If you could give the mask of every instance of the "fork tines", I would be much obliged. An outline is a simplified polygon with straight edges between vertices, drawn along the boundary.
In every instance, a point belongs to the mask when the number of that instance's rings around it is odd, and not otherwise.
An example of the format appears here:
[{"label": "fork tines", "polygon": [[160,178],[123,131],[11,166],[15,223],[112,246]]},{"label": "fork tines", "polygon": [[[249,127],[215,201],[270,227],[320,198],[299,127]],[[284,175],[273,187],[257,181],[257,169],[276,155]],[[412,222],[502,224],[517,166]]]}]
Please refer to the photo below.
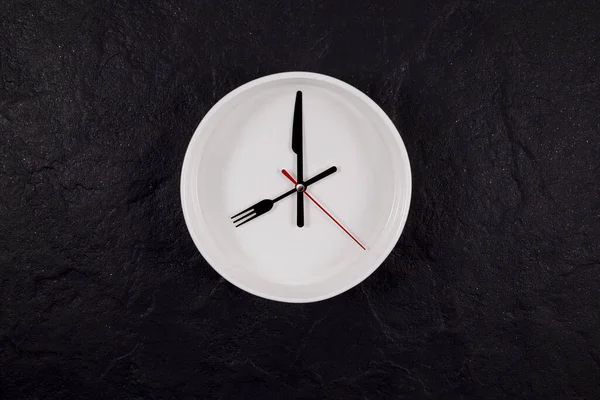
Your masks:
[{"label": "fork tines", "polygon": [[[231,217],[231,219],[238,218],[233,221],[237,228],[238,227],[248,222],[257,217],[258,217],[258,215],[254,210],[254,206],[252,206]],[[243,220],[245,220],[244,221],[238,224],[236,223]],[[247,219],[245,219],[249,217],[251,218]]]}]

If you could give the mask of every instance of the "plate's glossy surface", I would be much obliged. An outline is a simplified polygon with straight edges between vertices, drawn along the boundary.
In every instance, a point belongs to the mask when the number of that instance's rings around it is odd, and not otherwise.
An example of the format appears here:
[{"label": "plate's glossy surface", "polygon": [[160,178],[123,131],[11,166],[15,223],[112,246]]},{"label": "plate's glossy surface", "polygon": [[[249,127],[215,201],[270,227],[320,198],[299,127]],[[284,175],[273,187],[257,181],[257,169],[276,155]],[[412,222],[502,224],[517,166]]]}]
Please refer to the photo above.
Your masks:
[{"label": "plate's glossy surface", "polygon": [[[381,264],[397,242],[407,217],[411,193],[411,177],[408,156],[399,134],[385,113],[363,93],[340,81],[320,74],[293,72],[268,76],[243,85],[219,101],[203,119],[192,138],[185,157],[181,180],[182,205],[188,229],[198,249],[215,270],[233,284],[251,293],[270,299],[292,302],[316,301],[336,295],[361,282]],[[303,92],[304,144],[304,180],[336,165],[337,172],[309,187],[307,191],[366,246],[362,250],[310,201],[305,202],[306,224],[298,229],[295,219],[295,195],[278,202],[268,213],[238,228],[231,223],[230,217],[262,199],[272,199],[294,187],[281,173],[282,168],[295,175],[296,156],[290,147],[294,101],[297,90]]]}]

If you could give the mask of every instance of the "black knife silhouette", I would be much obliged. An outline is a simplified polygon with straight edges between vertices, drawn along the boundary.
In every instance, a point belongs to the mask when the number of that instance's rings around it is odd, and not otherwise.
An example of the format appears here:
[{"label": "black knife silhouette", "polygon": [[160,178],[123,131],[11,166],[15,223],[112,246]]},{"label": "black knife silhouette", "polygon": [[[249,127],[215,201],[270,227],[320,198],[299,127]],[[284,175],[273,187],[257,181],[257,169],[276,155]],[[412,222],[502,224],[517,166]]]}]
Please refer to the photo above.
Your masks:
[{"label": "black knife silhouette", "polygon": [[[297,181],[299,184],[303,184],[303,118],[302,92],[297,90],[294,110],[292,134],[292,150],[297,154]],[[304,197],[302,193],[298,191],[297,198],[297,227],[304,227],[304,210],[303,203]]]}]

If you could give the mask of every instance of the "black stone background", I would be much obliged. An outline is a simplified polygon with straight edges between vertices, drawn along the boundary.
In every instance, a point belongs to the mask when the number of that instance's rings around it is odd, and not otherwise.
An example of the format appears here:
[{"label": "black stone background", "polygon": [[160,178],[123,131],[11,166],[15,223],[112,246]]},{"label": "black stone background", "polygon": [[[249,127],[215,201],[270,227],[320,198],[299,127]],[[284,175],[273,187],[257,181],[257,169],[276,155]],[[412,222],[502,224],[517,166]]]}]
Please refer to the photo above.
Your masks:
[{"label": "black stone background", "polygon": [[[0,393],[1,399],[192,399],[319,399],[600,398],[600,207],[599,203],[600,129],[600,4],[597,0],[515,1],[428,1],[376,2],[200,1],[13,0],[0,3]],[[180,207],[179,180],[184,153],[196,126],[214,103],[237,86],[264,75],[291,70],[315,71],[338,77],[365,92],[386,111],[399,129],[410,156],[414,190],[407,226],[391,257],[363,284],[333,299],[314,304],[290,305],[252,297],[224,281],[201,257],[188,235]]]}]

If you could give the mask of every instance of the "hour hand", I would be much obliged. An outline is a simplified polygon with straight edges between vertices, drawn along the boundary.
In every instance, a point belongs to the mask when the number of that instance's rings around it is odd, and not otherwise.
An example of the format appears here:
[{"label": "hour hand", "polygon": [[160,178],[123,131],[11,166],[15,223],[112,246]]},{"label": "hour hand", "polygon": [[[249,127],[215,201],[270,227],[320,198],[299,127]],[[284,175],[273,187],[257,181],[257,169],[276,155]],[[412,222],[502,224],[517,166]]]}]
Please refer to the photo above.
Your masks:
[{"label": "hour hand", "polygon": [[[233,223],[238,227],[266,213],[272,209],[274,204],[274,201],[270,199],[264,199],[250,207],[231,217],[233,219]],[[293,193],[293,190],[288,193]]]},{"label": "hour hand", "polygon": [[[273,199],[264,199],[231,217],[236,227],[238,227],[270,211],[273,207],[275,203],[287,197],[292,194],[298,191],[294,188]],[[334,166],[316,175],[312,178],[306,181],[304,185],[306,187],[336,172],[337,168]]]}]

